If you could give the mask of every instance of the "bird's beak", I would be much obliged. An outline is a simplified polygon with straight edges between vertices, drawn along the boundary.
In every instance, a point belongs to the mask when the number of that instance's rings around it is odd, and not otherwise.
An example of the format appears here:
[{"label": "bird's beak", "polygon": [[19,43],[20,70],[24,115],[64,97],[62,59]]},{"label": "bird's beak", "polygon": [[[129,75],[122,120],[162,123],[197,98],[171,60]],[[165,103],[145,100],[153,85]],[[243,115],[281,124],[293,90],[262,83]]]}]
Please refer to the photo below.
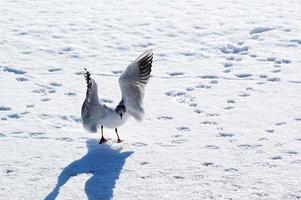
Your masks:
[{"label": "bird's beak", "polygon": [[120,116],[122,121],[122,116],[124,115],[120,114]]}]

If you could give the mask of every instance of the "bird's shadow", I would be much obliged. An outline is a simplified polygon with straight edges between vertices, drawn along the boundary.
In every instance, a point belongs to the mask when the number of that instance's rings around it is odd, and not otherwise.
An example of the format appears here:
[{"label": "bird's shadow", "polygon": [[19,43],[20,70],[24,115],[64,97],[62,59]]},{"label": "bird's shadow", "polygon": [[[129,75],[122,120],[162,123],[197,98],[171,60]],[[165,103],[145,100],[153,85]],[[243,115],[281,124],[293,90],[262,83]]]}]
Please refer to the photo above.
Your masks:
[{"label": "bird's shadow", "polygon": [[87,143],[88,152],[81,159],[74,161],[64,168],[58,177],[56,185],[52,191],[48,194],[45,200],[54,200],[58,195],[61,187],[68,182],[70,178],[84,173],[92,175],[85,183],[85,192],[88,200],[101,199],[108,200],[112,198],[113,190],[115,187],[116,180],[118,179],[126,159],[134,152],[121,152],[121,149],[113,149],[107,145],[99,145],[97,140],[88,140]]}]

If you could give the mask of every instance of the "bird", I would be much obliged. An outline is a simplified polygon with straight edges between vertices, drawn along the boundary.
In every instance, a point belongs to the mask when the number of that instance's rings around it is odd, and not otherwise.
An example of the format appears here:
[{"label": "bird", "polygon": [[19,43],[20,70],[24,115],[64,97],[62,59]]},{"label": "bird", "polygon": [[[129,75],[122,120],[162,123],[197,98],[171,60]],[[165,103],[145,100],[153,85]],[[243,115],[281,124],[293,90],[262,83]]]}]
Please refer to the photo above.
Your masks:
[{"label": "bird", "polygon": [[148,50],[143,53],[134,61],[130,64],[127,67],[121,74],[119,78],[119,84],[121,91],[121,100],[115,108],[110,107],[99,101],[98,92],[98,87],[96,81],[91,77],[91,73],[85,68],[85,72],[84,74],[87,85],[86,96],[81,109],[81,117],[84,128],[89,132],[96,133],[100,126],[101,129],[101,138],[98,144],[106,143],[107,141],[104,137],[103,128],[115,129],[118,143],[122,142],[119,136],[117,128],[124,124],[131,116],[139,122],[143,120],[145,112],[143,107],[143,103],[145,88],[150,78],[152,69],[153,55],[152,50]]}]

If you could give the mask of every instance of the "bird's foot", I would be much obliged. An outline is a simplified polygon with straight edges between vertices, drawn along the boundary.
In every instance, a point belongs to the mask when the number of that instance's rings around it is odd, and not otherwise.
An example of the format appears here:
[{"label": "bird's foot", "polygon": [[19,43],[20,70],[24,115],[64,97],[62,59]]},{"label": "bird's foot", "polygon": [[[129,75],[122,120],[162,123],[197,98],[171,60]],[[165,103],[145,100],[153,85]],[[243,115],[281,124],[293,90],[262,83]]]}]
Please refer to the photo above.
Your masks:
[{"label": "bird's foot", "polygon": [[118,138],[117,143],[120,143],[124,141],[120,139],[119,139]]},{"label": "bird's foot", "polygon": [[107,141],[103,136],[99,142],[99,144],[102,144],[107,142]]}]

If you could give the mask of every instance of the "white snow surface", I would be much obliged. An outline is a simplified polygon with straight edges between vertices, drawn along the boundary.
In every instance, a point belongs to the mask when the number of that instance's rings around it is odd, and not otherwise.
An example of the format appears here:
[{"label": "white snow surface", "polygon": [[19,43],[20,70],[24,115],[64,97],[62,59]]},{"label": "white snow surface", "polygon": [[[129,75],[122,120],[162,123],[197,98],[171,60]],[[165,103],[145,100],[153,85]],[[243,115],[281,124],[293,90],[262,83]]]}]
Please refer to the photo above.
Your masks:
[{"label": "white snow surface", "polygon": [[[0,174],[0,200],[64,199],[119,199],[171,199],[175,200],[226,199],[301,199],[301,25],[301,4],[299,0],[252,0],[248,1],[230,0],[145,1],[133,0],[118,1],[104,0],[0,0]],[[122,141],[119,145],[113,129],[103,129],[108,141],[106,145],[99,145],[100,130],[96,135],[86,132],[81,125],[80,112],[85,95],[86,86],[83,74],[84,66],[90,70],[94,79],[98,82],[100,99],[110,106],[115,106],[121,98],[118,80],[120,74],[130,62],[147,49],[153,49],[154,57],[152,76],[146,88],[145,101],[145,119],[141,123],[131,120],[118,129]]]}]

